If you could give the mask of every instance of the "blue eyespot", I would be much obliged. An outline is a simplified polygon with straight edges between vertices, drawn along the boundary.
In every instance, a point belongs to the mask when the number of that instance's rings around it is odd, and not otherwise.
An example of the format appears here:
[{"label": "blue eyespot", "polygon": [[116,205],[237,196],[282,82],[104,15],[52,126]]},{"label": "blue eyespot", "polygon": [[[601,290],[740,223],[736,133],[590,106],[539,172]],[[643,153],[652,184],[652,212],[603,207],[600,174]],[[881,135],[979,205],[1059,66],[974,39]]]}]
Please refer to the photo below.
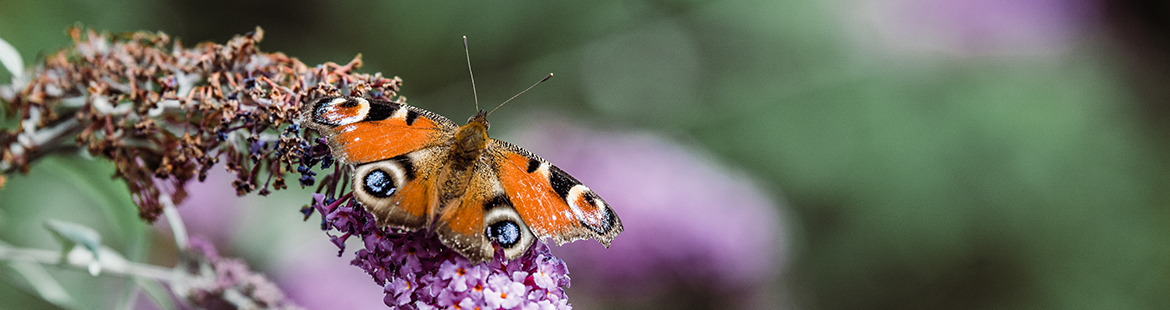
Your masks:
[{"label": "blue eyespot", "polygon": [[369,172],[364,178],[363,186],[366,192],[375,197],[382,198],[390,197],[396,190],[392,177],[385,171],[376,169]]},{"label": "blue eyespot", "polygon": [[502,221],[490,225],[487,232],[488,236],[495,241],[501,246],[505,248],[510,248],[518,244],[520,240],[520,227],[516,223],[509,221]]}]

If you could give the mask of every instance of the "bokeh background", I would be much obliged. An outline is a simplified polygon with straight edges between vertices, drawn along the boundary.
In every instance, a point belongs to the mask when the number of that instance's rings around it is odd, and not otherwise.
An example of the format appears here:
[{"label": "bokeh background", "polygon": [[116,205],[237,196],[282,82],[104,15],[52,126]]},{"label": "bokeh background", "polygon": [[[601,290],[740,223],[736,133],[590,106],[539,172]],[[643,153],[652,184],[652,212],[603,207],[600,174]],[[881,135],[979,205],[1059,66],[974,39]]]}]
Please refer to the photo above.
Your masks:
[{"label": "bokeh background", "polygon": [[[494,114],[492,136],[524,145],[578,176],[613,204],[629,229],[605,252],[591,240],[552,250],[567,260],[574,280],[569,299],[579,308],[916,309],[1170,309],[1170,13],[1170,2],[1137,0],[567,1],[488,1],[457,3],[386,1],[268,1],[0,0],[0,37],[19,49],[28,65],[41,53],[71,44],[63,29],[76,23],[106,31],[162,30],[190,45],[202,41],[221,42],[260,25],[266,32],[261,50],[285,52],[311,65],[329,61],[345,63],[361,52],[365,65],[360,71],[401,76],[408,102],[462,122],[474,109],[460,36],[468,36],[482,106],[492,106],[552,71],[555,77]],[[381,309],[381,289],[336,253],[313,219],[303,223],[297,209],[309,201],[304,191],[283,191],[269,197],[235,198],[227,176],[221,175],[198,187],[181,209],[191,229],[275,279],[294,299],[311,308]],[[112,167],[77,155],[43,159],[28,176],[13,176],[0,192],[0,240],[22,247],[56,247],[41,225],[46,218],[66,219],[99,228],[107,243],[134,259],[164,265],[175,262],[166,227],[138,222],[124,185],[109,180]],[[49,269],[86,308],[111,309],[131,291],[124,280]],[[0,308],[52,308],[29,292],[15,267],[0,268]]]}]

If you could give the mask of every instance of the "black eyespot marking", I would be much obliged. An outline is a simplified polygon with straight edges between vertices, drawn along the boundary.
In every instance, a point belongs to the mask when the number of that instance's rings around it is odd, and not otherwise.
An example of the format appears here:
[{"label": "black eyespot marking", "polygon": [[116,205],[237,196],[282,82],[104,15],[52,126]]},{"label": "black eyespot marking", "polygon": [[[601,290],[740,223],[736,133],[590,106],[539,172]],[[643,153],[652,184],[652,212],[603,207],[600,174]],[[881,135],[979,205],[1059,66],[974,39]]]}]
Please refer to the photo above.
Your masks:
[{"label": "black eyespot marking", "polygon": [[322,118],[322,115],[328,111],[328,103],[336,98],[325,97],[318,100],[313,104],[313,110],[312,117],[314,121],[325,124],[330,125],[337,125],[329,122],[325,122]]},{"label": "black eyespot marking", "polygon": [[574,186],[582,184],[580,182],[559,168],[554,165],[550,165],[550,184],[560,197],[567,200],[570,191]]},{"label": "black eyespot marking", "polygon": [[[601,235],[605,235],[612,230],[616,223],[616,214],[607,206],[602,209],[604,213],[602,221],[595,226],[595,225],[585,222],[584,220],[580,221],[582,225],[588,227],[595,232]],[[586,202],[597,207],[599,201],[603,206],[604,203],[595,193],[589,192],[582,197],[586,200]]]},{"label": "black eyespot marking", "polygon": [[498,195],[486,201],[483,206],[485,212],[501,206],[512,206],[510,199],[505,195]]},{"label": "black eyespot marking", "polygon": [[521,238],[521,234],[519,225],[511,221],[502,221],[490,225],[486,232],[489,238],[497,242],[502,248],[510,248],[516,246],[519,242]]},{"label": "black eyespot marking", "polygon": [[410,126],[416,121],[419,115],[416,111],[413,110],[409,110],[407,114],[405,120],[407,125]]},{"label": "black eyespot marking", "polygon": [[363,189],[372,196],[379,198],[385,198],[391,196],[396,190],[395,183],[391,174],[379,169],[371,171],[363,177]]},{"label": "black eyespot marking", "polygon": [[541,162],[535,159],[530,158],[526,169],[527,173],[532,173],[539,169]]},{"label": "black eyespot marking", "polygon": [[401,107],[401,105],[392,103],[386,104],[383,102],[371,101],[370,109],[364,121],[374,121],[383,120],[390,117],[395,112]]},{"label": "black eyespot marking", "polygon": [[404,171],[405,180],[403,181],[409,182],[415,179],[416,175],[416,171],[410,158],[404,154],[391,158],[390,160],[394,161],[400,165]]},{"label": "black eyespot marking", "polygon": [[614,212],[607,208],[605,212],[605,220],[602,227],[598,227],[598,233],[603,235],[609,232],[615,225],[616,220],[616,216]]},{"label": "black eyespot marking", "polygon": [[591,191],[589,191],[589,192],[585,194],[583,198],[585,199],[588,204],[596,206],[597,205],[596,200],[597,200],[596,195],[596,194]]},{"label": "black eyespot marking", "polygon": [[[314,122],[331,127],[341,125],[341,124],[331,119],[324,117],[331,110],[335,108],[344,108],[349,109],[357,107],[361,105],[360,99],[339,97],[325,97],[317,100],[312,104],[312,118]],[[333,102],[340,100],[342,102],[336,103]],[[371,115],[367,115],[367,119],[369,119]]]}]

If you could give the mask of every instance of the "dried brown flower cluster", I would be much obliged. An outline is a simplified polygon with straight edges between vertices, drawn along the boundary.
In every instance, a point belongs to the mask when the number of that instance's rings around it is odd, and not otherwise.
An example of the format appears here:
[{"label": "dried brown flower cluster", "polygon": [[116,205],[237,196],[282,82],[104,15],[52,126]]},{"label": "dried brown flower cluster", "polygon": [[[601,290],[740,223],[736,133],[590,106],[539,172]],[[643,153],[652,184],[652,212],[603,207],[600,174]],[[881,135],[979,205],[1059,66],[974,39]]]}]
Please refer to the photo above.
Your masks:
[{"label": "dried brown flower cluster", "polygon": [[202,43],[187,49],[164,33],[141,32],[115,35],[72,27],[73,46],[49,55],[21,80],[0,90],[0,99],[9,117],[19,117],[20,127],[0,131],[0,170],[5,174],[15,171],[27,172],[31,162],[48,154],[84,148],[93,156],[112,160],[117,168],[114,177],[126,181],[143,219],[154,220],[162,211],[162,198],[178,203],[186,196],[184,185],[193,178],[204,179],[212,166],[224,159],[226,168],[238,176],[233,184],[240,196],[258,189],[261,195],[286,187],[284,177],[289,171],[301,170],[303,186],[313,182],[302,158],[320,158],[318,147],[299,135],[294,122],[302,102],[325,95],[350,95],[394,100],[401,84],[401,79],[352,72],[361,65],[360,55],[344,66],[329,62],[311,68],[286,54],[261,52],[257,46],[264,33],[261,29],[234,38],[226,44]]}]

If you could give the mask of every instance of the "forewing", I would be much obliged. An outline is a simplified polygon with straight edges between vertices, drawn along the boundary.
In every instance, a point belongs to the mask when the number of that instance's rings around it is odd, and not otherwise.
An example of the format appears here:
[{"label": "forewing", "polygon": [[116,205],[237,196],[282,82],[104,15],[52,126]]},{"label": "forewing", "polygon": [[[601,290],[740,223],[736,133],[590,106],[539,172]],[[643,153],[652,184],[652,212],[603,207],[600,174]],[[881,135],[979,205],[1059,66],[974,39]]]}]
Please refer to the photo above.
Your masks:
[{"label": "forewing", "polygon": [[386,159],[431,146],[438,145],[448,140],[456,126],[449,119],[428,111],[404,104],[380,100],[354,97],[326,97],[315,101],[306,106],[301,115],[302,124],[318,131],[327,139],[335,158],[345,163],[360,164]]},{"label": "forewing", "polygon": [[559,244],[592,237],[607,247],[616,235],[623,230],[620,219],[607,203],[590,189],[562,170],[533,154],[514,145],[498,140],[492,140],[486,153],[494,159],[498,168],[500,184],[523,221],[538,239],[551,238]]}]

